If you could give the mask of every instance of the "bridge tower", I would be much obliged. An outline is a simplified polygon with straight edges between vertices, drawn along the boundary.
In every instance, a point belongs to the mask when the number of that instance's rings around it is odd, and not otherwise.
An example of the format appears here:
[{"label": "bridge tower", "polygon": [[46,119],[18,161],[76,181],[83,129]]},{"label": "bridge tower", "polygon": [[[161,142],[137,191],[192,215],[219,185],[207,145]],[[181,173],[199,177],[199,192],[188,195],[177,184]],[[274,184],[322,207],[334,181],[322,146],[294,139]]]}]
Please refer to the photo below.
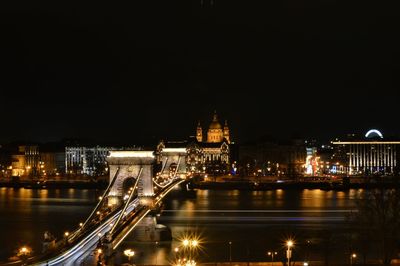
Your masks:
[{"label": "bridge tower", "polygon": [[187,167],[186,160],[187,152],[186,148],[167,148],[163,147],[159,152],[159,156],[160,156],[159,160],[162,161],[162,167],[161,174],[164,175],[174,175],[178,176],[185,175],[187,172]]},{"label": "bridge tower", "polygon": [[[122,204],[126,192],[126,188],[134,184],[137,178],[139,177],[137,192],[142,204],[146,204],[146,198],[150,198],[154,195],[153,180],[153,166],[155,159],[152,151],[111,151],[106,160],[108,161],[110,176],[110,183],[116,174],[117,174],[116,180],[110,190],[108,201],[109,204]],[[141,171],[140,177],[138,176]]]}]

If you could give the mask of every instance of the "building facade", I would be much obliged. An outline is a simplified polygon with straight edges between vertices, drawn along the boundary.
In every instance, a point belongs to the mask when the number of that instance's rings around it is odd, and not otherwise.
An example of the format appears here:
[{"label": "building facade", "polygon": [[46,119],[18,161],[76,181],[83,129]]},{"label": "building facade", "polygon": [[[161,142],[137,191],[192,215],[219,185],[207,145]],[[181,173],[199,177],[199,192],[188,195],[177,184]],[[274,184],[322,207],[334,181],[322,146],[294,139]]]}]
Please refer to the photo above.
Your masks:
[{"label": "building facade", "polygon": [[353,134],[348,136],[346,140],[343,141],[339,140],[333,141],[332,144],[336,146],[336,156],[344,161],[346,168],[346,173],[349,175],[391,175],[399,173],[397,151],[399,149],[400,141],[393,139],[385,139],[380,131],[374,129],[367,132],[363,138],[357,137]]},{"label": "building facade", "polygon": [[221,124],[215,111],[212,120],[207,130],[207,137],[204,139],[203,130],[199,121],[196,131],[196,139],[191,141],[187,147],[188,155],[188,159],[187,163],[190,171],[194,173],[205,173],[215,175],[225,174],[228,172],[230,165],[230,147],[231,141],[230,130],[226,119],[223,127]]},{"label": "building facade", "polygon": [[36,176],[40,175],[40,165],[41,165],[39,149],[38,145],[19,145],[17,152],[12,154],[11,158],[12,162],[11,164],[12,170],[12,176]]},{"label": "building facade", "polygon": [[41,177],[58,175],[64,173],[64,166],[65,156],[64,152],[52,149],[50,151],[47,147],[43,147],[38,145],[19,145],[16,150],[17,151],[12,152],[11,159],[11,176],[20,176]]},{"label": "building facade", "polygon": [[107,174],[108,169],[107,165],[106,158],[111,150],[116,150],[115,148],[109,147],[102,147],[98,146],[92,147],[85,147],[78,146],[74,147],[65,147],[65,164],[66,174],[79,175],[87,175],[92,176],[99,175],[103,175]]},{"label": "building facade", "polygon": [[220,175],[227,174],[230,167],[231,157],[230,149],[231,145],[231,140],[230,131],[226,120],[224,126],[222,126],[218,119],[216,112],[215,112],[205,135],[200,122],[197,125],[195,138],[190,138],[189,140],[181,142],[169,142],[161,141],[157,147],[156,154],[160,155],[163,148],[186,148],[187,152],[186,161],[187,171],[197,174],[201,174]]}]

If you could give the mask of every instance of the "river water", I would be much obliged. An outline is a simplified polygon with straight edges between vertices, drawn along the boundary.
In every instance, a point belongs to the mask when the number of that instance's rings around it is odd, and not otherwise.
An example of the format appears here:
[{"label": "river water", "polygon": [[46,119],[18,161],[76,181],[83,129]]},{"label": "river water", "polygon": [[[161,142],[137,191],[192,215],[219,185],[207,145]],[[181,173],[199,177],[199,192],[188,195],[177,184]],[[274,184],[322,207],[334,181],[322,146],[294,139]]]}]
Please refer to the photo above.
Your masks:
[{"label": "river water", "polygon": [[[319,260],[329,255],[330,260],[346,261],[347,253],[352,247],[352,243],[347,230],[347,217],[355,208],[355,202],[361,190],[338,191],[308,190],[297,190],[248,191],[230,190],[198,190],[189,195],[180,191],[175,191],[166,198],[164,208],[158,221],[171,229],[173,240],[159,243],[137,243],[133,237],[128,237],[118,249],[114,263],[121,263],[127,260],[122,254],[123,249],[130,248],[135,250],[134,262],[138,264],[168,264],[176,256],[174,248],[179,246],[183,237],[188,234],[194,235],[200,239],[200,248],[192,254],[201,262],[225,261],[270,261],[267,251],[276,251],[275,260],[284,260],[284,241],[292,237],[295,242],[293,257],[298,260]],[[26,244],[33,247],[34,251],[39,252],[44,231],[48,230],[57,237],[61,237],[64,231],[72,230],[89,215],[102,191],[73,189],[35,190],[26,189],[0,188],[0,258],[3,260],[14,254],[19,246]]]}]

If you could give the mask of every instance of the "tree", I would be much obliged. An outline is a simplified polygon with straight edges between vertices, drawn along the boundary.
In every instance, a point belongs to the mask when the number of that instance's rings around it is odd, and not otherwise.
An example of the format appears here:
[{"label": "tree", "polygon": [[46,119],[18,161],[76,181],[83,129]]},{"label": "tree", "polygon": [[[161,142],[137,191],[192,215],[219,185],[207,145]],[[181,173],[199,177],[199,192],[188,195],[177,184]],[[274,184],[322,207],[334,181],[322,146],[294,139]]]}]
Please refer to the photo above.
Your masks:
[{"label": "tree", "polygon": [[[379,253],[383,265],[390,265],[391,261],[394,257],[396,253],[400,239],[400,190],[394,189],[375,189],[377,190],[366,191],[357,203],[358,212],[353,214],[352,220],[360,239],[369,238],[369,242],[374,242]],[[365,247],[360,248],[365,249]]]}]

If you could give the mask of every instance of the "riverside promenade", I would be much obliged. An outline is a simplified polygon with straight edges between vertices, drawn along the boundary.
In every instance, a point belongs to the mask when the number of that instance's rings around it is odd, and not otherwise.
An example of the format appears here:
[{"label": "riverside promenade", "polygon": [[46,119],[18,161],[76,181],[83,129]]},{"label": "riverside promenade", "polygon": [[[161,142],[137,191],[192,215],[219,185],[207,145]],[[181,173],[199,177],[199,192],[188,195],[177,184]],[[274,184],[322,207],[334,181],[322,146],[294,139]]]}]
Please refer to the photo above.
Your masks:
[{"label": "riverside promenade", "polygon": [[[287,264],[283,262],[217,262],[213,263],[197,263],[196,266],[286,266]],[[310,261],[305,263],[304,261],[295,261],[291,262],[290,266],[306,266],[304,265],[313,266],[322,266],[327,265],[324,261]],[[377,266],[382,264],[376,261],[374,262],[368,262],[364,264],[358,261],[359,262],[353,262],[352,266],[353,265],[360,265]],[[350,261],[347,263],[329,263],[328,266],[351,266]],[[391,265],[396,266],[400,265],[400,260],[392,261]],[[160,265],[162,264],[154,265],[142,265],[136,264],[136,266],[172,266],[170,265]],[[130,264],[124,264],[120,266],[127,266]]]},{"label": "riverside promenade", "polygon": [[[284,266],[288,265],[284,262],[279,261],[279,262],[276,261],[272,262],[225,262],[203,263],[197,263],[196,266]],[[323,261],[310,261],[306,262],[302,261],[294,261],[290,263],[290,266],[321,266],[328,265]],[[383,264],[376,261],[369,261],[365,264],[359,261],[353,261],[352,265],[360,265],[377,266]],[[329,263],[328,266],[350,266],[350,260],[346,263]],[[391,264],[396,266],[400,265],[400,260],[393,260]],[[140,265],[141,266],[155,266],[157,265]],[[163,266],[171,266],[169,265],[162,265]],[[127,265],[126,263],[122,265]],[[157,266],[162,266],[158,265]]]}]

